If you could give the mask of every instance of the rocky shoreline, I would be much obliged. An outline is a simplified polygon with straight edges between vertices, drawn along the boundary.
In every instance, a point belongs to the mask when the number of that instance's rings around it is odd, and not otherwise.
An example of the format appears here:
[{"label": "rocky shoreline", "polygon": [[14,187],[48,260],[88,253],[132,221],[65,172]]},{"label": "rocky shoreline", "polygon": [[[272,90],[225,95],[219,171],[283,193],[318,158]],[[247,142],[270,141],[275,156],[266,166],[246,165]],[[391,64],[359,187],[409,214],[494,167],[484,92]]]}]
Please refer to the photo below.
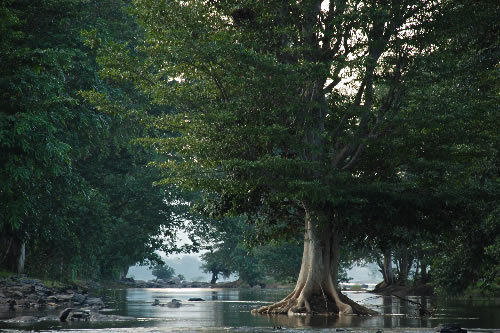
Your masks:
[{"label": "rocky shoreline", "polygon": [[206,288],[223,287],[221,284],[213,285],[207,282],[192,282],[182,281],[176,278],[167,280],[160,279],[147,281],[139,280],[135,280],[131,278],[125,278],[127,279],[120,280],[117,284],[118,287],[131,288]]},{"label": "rocky shoreline", "polygon": [[[212,288],[233,288],[239,286],[238,282],[223,283],[215,285],[205,282],[188,282],[177,279],[144,281],[131,279],[124,279],[120,281],[101,284],[90,280],[83,285],[64,285],[49,287],[40,280],[23,276],[13,275],[7,278],[0,279],[0,322],[14,324],[25,324],[49,321],[62,322],[85,321],[117,321],[134,320],[135,318],[106,314],[105,305],[101,297],[92,297],[89,291],[110,288]],[[172,307],[178,307],[182,304],[177,302],[164,304],[154,303],[152,305]],[[201,299],[191,299],[188,301],[204,301]],[[51,315],[43,315],[49,313]]]},{"label": "rocky shoreline", "polygon": [[83,307],[95,309],[99,309],[104,307],[104,303],[101,298],[94,297],[90,297],[87,290],[76,286],[68,286],[51,288],[47,286],[40,280],[17,276],[12,276],[9,278],[0,280],[0,310],[24,308],[35,308],[33,309],[48,308],[75,307]]},{"label": "rocky shoreline", "polygon": [[[0,280],[0,313],[7,314],[14,317],[0,320],[5,323],[31,323],[47,321],[108,321],[131,320],[135,318],[103,314],[99,311],[105,310],[105,305],[102,299],[98,297],[91,297],[86,288],[74,286],[47,287],[41,280],[28,278],[21,276],[12,276],[8,278]],[[33,314],[50,312],[55,313],[59,312],[58,315],[39,316],[35,315],[23,315],[27,312]]]}]

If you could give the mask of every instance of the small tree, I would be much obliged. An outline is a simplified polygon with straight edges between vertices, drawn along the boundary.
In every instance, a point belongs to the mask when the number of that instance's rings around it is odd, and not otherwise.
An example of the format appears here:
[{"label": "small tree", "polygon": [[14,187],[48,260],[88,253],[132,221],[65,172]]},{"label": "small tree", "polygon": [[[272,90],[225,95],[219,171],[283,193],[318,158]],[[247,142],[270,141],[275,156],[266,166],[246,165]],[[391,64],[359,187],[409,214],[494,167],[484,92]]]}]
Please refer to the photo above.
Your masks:
[{"label": "small tree", "polygon": [[225,249],[221,248],[213,252],[204,253],[201,257],[204,262],[201,267],[202,271],[206,273],[211,273],[212,277],[210,283],[215,284],[220,277],[228,278],[233,271],[232,264],[229,256],[227,252],[225,254]]},{"label": "small tree", "polygon": [[158,279],[164,279],[164,280],[172,278],[175,274],[175,270],[171,267],[165,264],[161,264],[154,266],[152,270],[152,274]]}]

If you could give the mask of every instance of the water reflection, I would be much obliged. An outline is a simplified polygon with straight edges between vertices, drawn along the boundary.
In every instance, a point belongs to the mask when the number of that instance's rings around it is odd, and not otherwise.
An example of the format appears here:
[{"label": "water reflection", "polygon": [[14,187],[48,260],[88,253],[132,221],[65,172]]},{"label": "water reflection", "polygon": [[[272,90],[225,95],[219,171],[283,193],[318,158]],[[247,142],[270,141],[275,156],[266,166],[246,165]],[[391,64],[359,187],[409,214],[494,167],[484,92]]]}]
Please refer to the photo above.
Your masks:
[{"label": "water reflection", "polygon": [[[476,327],[491,328],[500,327],[500,320],[495,315],[500,309],[500,303],[497,299],[468,300],[421,297],[409,297],[409,301],[401,298],[386,296],[378,296],[364,292],[356,292],[348,293],[349,297],[355,301],[362,303],[380,313],[380,316],[344,316],[336,317],[319,315],[315,316],[283,316],[251,315],[250,310],[265,304],[280,300],[288,294],[289,290],[217,289],[134,289],[121,291],[126,294],[126,308],[120,307],[117,313],[136,317],[155,318],[162,321],[164,325],[171,327],[182,327],[186,325],[190,327],[238,327],[242,326],[257,327],[358,327],[370,328],[381,327],[385,328],[412,327],[432,328],[443,322],[456,322],[466,327]],[[155,298],[167,302],[169,297],[179,299],[186,305],[177,309],[171,309],[149,306]],[[436,308],[434,317],[429,318],[420,318],[417,304],[426,309]],[[186,302],[190,297],[202,297],[206,302]],[[120,301],[125,298],[120,296]]]},{"label": "water reflection", "polygon": [[[469,328],[500,328],[500,299],[459,299],[412,297],[407,300],[395,297],[383,297],[363,292],[347,293],[350,298],[369,307],[381,314],[377,316],[350,316],[346,315],[338,317],[317,315],[313,316],[259,315],[250,314],[251,309],[280,300],[288,294],[289,290],[217,289],[129,289],[127,290],[105,290],[102,295],[107,305],[113,310],[108,313],[139,318],[128,322],[104,323],[43,323],[27,325],[21,329],[45,329],[52,330],[75,329],[89,329],[93,331],[108,328],[135,328],[139,331],[153,328],[161,331],[190,330],[223,330],[228,327],[245,329],[255,328],[270,330],[274,327],[298,328],[302,329],[317,328],[349,328],[372,329],[379,328],[394,329],[402,327],[424,328],[428,330],[440,324],[453,322]],[[169,302],[174,298],[180,300],[183,305],[179,308],[171,308],[152,305],[156,298],[162,305]],[[427,309],[433,309],[433,316],[429,318],[421,318],[418,314],[417,302]],[[188,298],[201,298],[206,301],[189,302]],[[0,330],[9,326],[0,323]]]}]

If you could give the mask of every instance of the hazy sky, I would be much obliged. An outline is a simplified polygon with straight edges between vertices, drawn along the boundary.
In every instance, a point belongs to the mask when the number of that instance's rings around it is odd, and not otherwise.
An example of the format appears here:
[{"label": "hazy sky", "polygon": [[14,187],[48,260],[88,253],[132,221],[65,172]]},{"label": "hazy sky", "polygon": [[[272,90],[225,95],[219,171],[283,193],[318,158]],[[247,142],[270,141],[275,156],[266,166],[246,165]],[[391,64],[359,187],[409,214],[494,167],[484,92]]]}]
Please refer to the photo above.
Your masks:
[{"label": "hazy sky", "polygon": [[[207,282],[211,279],[211,274],[203,273],[200,268],[201,263],[198,254],[192,254],[188,255],[175,255],[164,258],[167,265],[173,268],[177,274],[182,274],[189,281],[203,281]],[[375,264],[371,264],[367,267],[354,267],[348,271],[348,275],[352,278],[351,282],[358,283],[377,283],[382,281],[382,277]],[[150,280],[154,278],[148,266],[134,266],[129,269],[128,277],[132,277],[137,280]]]}]

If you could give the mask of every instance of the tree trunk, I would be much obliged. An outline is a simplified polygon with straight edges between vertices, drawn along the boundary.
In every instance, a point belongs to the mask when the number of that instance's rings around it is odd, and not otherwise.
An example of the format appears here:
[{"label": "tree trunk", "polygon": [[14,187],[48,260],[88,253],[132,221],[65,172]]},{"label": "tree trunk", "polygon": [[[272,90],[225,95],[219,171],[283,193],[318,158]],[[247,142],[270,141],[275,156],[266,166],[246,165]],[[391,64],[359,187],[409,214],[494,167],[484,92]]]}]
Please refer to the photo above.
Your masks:
[{"label": "tree trunk", "polygon": [[409,273],[410,273],[410,270],[413,265],[414,258],[413,257],[409,255],[407,248],[403,248],[399,251],[400,255],[400,256],[397,261],[398,261],[399,265],[398,274],[398,283],[401,285],[407,285]]},{"label": "tree trunk", "polygon": [[127,275],[129,270],[129,266],[127,266],[129,265],[125,266],[120,269],[119,276],[119,280],[121,280],[125,279]]},{"label": "tree trunk", "polygon": [[422,262],[421,265],[421,282],[425,284],[426,283],[430,280],[429,279],[427,272],[427,264],[426,264]]},{"label": "tree trunk", "polygon": [[19,243],[21,244],[20,245],[18,249],[18,257],[16,263],[16,270],[17,274],[20,274],[24,272],[25,263],[26,255],[26,245],[24,241]]},{"label": "tree trunk", "polygon": [[394,284],[394,279],[392,267],[392,255],[390,250],[388,250],[384,252],[384,276],[385,282],[387,286]]},{"label": "tree trunk", "polygon": [[414,279],[415,283],[418,282],[420,269],[420,262],[417,258],[416,262],[416,266],[415,270]]},{"label": "tree trunk", "polygon": [[217,280],[218,280],[218,272],[212,272],[211,284],[216,284]]},{"label": "tree trunk", "polygon": [[301,313],[312,314],[316,313],[331,314],[374,314],[375,312],[356,303],[340,293],[335,287],[338,270],[339,257],[340,237],[331,225],[322,224],[314,213],[306,208],[304,247],[301,268],[295,289],[285,298],[277,303],[254,310],[255,313],[290,314]]},{"label": "tree trunk", "polygon": [[20,239],[14,235],[7,232],[4,230],[0,236],[0,243],[2,244],[0,247],[0,268],[4,268],[10,271],[15,273],[20,274],[24,272],[25,261],[26,257],[26,249],[25,242]]}]

